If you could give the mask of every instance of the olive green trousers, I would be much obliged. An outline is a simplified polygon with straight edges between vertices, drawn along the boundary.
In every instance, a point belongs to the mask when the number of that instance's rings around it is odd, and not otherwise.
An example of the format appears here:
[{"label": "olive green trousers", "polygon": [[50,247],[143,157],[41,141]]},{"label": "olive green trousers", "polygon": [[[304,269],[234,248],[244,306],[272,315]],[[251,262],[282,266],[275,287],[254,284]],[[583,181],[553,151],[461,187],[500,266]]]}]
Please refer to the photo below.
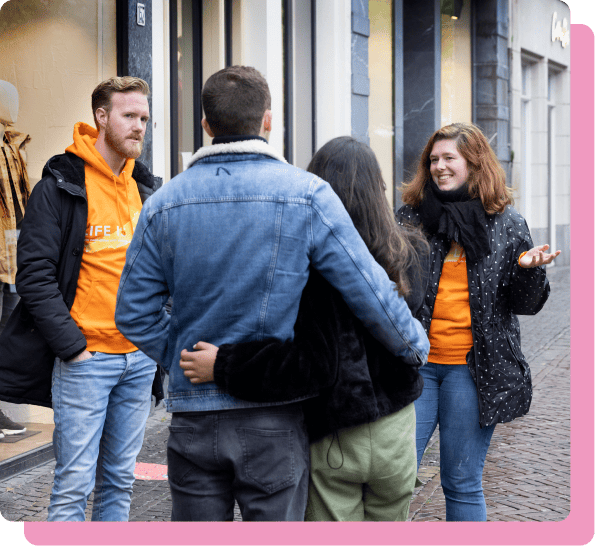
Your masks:
[{"label": "olive green trousers", "polygon": [[375,422],[342,429],[310,445],[311,464],[306,521],[403,521],[407,519],[410,503],[416,480],[416,472],[415,411],[413,403],[399,411],[384,417]]}]

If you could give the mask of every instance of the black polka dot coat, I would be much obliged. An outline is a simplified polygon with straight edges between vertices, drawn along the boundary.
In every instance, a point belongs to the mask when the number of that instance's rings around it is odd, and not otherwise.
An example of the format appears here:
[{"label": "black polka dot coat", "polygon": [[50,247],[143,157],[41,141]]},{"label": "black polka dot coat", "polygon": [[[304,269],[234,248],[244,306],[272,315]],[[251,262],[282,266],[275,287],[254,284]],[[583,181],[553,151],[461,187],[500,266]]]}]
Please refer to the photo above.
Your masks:
[{"label": "black polka dot coat", "polygon": [[[484,427],[499,422],[508,422],[527,413],[531,404],[532,392],[531,375],[529,366],[521,351],[521,337],[517,314],[532,315],[540,311],[549,296],[549,286],[544,267],[525,269],[518,266],[518,259],[521,253],[534,247],[526,220],[512,206],[508,206],[502,214],[486,215],[489,237],[490,253],[473,264],[467,257],[467,269],[473,341],[473,347],[466,357],[468,367],[477,387],[479,404],[480,426]],[[439,234],[430,237],[429,276],[428,286],[423,304],[416,316],[421,322],[428,334],[441,273],[445,257],[451,246],[451,241]],[[400,224],[420,225],[421,220],[417,210],[405,204],[397,213],[397,219]]]}]

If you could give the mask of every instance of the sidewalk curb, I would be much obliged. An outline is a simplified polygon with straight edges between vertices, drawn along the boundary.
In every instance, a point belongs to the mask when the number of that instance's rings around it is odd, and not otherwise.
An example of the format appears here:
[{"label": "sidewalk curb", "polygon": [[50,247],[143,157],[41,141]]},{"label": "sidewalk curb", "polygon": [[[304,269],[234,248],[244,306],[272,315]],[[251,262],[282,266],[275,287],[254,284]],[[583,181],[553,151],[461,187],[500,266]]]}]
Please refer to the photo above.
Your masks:
[{"label": "sidewalk curb", "polygon": [[0,463],[0,481],[7,479],[27,470],[28,470],[54,459],[53,442],[24,453],[5,460]]}]

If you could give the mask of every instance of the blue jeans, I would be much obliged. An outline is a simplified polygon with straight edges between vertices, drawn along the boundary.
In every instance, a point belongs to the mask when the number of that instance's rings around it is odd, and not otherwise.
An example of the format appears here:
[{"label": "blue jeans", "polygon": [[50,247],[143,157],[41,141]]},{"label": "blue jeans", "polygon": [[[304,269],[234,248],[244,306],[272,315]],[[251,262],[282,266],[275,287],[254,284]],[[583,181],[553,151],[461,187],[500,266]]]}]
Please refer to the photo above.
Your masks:
[{"label": "blue jeans", "polygon": [[440,476],[446,502],[446,521],[486,521],[486,509],[482,485],[482,476],[485,460],[495,425],[480,428],[477,390],[467,365],[445,365],[428,363],[419,370],[425,381],[422,396],[415,401],[416,421],[417,464],[419,469],[423,453],[438,423],[440,435]]},{"label": "blue jeans", "polygon": [[57,358],[54,366],[52,382],[52,395],[55,427],[53,437],[54,452],[56,460],[54,482],[48,512],[48,521],[84,521],[87,501],[95,485],[92,521],[128,521],[136,458],[142,446],[146,421],[150,411],[151,389],[157,364],[140,351],[127,354],[108,354],[96,352],[91,359],[67,364]]},{"label": "blue jeans", "polygon": [[309,444],[300,403],[281,406],[205,412],[179,412],[172,415],[168,445],[168,475],[172,497],[172,521],[233,521],[234,499],[238,502],[244,521],[303,521],[307,502],[309,467]]}]

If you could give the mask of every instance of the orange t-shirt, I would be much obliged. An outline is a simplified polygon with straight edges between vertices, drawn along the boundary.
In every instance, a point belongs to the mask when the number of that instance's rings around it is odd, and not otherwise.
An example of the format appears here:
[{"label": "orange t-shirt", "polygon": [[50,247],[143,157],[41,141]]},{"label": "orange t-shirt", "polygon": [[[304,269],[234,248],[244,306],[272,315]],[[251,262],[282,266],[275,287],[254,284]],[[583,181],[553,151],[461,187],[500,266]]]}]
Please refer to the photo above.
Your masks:
[{"label": "orange t-shirt", "polygon": [[119,177],[115,176],[103,158],[95,148],[97,130],[85,124],[79,122],[75,127],[74,144],[66,149],[85,160],[85,181],[88,205],[87,229],[85,233],[85,244],[75,298],[71,311],[71,315],[87,340],[87,350],[109,353],[129,353],[138,349],[122,335],[116,327],[114,318],[117,292],[122,271],[125,264],[126,253],[139,217],[142,205],[137,186],[131,175],[135,163],[134,159],[128,159]]},{"label": "orange t-shirt", "polygon": [[428,362],[439,364],[465,364],[467,354],[473,345],[466,260],[464,249],[460,245],[453,241],[450,250],[445,259],[442,270],[429,333],[430,349]]}]

